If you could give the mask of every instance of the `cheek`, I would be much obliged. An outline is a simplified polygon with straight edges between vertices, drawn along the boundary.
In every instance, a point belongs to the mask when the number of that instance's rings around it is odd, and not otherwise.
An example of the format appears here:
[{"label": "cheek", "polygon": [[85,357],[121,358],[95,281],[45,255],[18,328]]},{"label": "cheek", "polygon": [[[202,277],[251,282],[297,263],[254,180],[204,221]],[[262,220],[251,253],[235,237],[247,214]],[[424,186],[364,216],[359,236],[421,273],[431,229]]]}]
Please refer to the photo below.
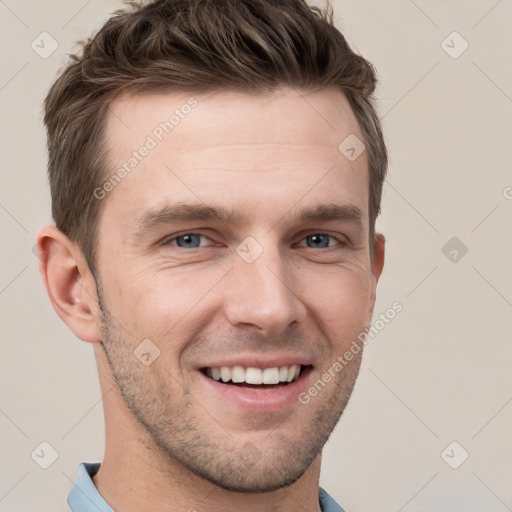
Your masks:
[{"label": "cheek", "polygon": [[335,340],[344,344],[351,341],[355,337],[366,327],[372,303],[371,302],[373,283],[371,273],[361,265],[355,264],[338,265],[322,272],[317,270],[312,274],[302,273],[302,299],[323,328],[328,339]]},{"label": "cheek", "polygon": [[109,291],[109,304],[113,305],[112,314],[122,321],[128,331],[134,336],[151,339],[160,347],[167,352],[169,348],[169,341],[172,340],[172,352],[180,352],[180,345],[185,345],[188,339],[201,329],[201,323],[209,317],[205,313],[216,299],[217,292],[216,287],[223,279],[229,268],[219,268],[213,267],[200,269],[192,266],[181,269],[149,269],[139,273],[116,275],[110,282],[112,287]]},{"label": "cheek", "polygon": [[317,264],[303,265],[297,269],[296,277],[301,283],[301,289],[306,290],[308,295],[312,293],[321,300],[325,301],[326,305],[333,304],[360,305],[370,299],[372,288],[372,274],[368,265],[354,257],[352,258],[347,257],[341,262],[325,265]]}]

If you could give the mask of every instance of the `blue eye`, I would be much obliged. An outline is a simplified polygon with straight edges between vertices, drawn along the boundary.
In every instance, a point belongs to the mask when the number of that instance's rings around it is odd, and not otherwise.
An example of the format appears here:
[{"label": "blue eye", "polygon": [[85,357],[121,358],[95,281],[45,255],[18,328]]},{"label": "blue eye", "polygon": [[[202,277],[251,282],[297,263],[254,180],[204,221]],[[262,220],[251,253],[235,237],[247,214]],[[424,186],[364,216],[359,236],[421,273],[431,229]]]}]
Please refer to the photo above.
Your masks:
[{"label": "blue eye", "polygon": [[[205,235],[191,232],[174,236],[168,239],[165,243],[174,246],[185,249],[196,249],[201,247],[208,246],[207,240],[211,240]],[[336,244],[342,246],[345,244],[340,240],[333,236],[323,233],[313,233],[302,238],[302,239],[299,245],[303,247],[322,249],[332,247],[336,245]]]},{"label": "blue eye", "polygon": [[168,241],[171,243],[176,240],[176,245],[181,248],[198,248],[201,244],[201,237],[205,238],[204,235],[189,233],[178,236]]},{"label": "blue eye", "polygon": [[318,233],[314,233],[316,234],[308,235],[303,239],[307,241],[307,246],[313,248],[326,248],[330,246],[329,241],[330,239],[335,240],[332,236],[326,234]]}]

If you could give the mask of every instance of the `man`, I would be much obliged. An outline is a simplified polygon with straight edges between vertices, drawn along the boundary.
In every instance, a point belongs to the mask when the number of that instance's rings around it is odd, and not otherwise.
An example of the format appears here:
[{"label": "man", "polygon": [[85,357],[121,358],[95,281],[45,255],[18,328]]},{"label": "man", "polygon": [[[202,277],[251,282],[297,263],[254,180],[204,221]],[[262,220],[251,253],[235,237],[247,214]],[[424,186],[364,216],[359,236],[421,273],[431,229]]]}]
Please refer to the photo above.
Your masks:
[{"label": "man", "polygon": [[56,225],[43,228],[38,235],[41,274],[54,309],[76,336],[94,346],[104,404],[106,445],[103,463],[82,463],[67,502],[73,511],[291,511],[332,512],[342,510],[319,485],[322,448],[347,404],[358,373],[362,350],[354,350],[350,363],[338,361],[370,325],[377,284],[384,262],[384,237],[374,231],[387,164],[386,149],[371,97],[376,81],[371,64],[353,53],[332,23],[332,15],[309,7],[301,0],[175,0],[157,0],[116,13],[74,59],[51,88],[45,104],[53,214]]}]

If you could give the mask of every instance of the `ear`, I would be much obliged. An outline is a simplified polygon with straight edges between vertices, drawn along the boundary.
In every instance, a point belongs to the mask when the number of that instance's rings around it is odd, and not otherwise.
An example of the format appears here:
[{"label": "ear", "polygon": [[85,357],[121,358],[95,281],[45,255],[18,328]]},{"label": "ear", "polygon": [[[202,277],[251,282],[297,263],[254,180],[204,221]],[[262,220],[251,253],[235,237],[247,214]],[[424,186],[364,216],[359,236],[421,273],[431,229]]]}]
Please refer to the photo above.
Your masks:
[{"label": "ear", "polygon": [[61,319],[77,337],[86,342],[97,343],[101,342],[101,334],[97,293],[95,280],[80,249],[67,236],[54,226],[48,226],[43,228],[38,232],[37,239],[39,258],[39,270],[50,300],[56,312]]},{"label": "ear", "polygon": [[371,319],[376,299],[376,290],[378,281],[382,272],[384,266],[385,254],[385,238],[383,234],[379,233],[375,233],[374,238],[374,245],[372,257],[372,276],[371,305],[369,313],[369,319],[371,323]]},{"label": "ear", "polygon": [[376,284],[381,274],[384,266],[385,254],[385,238],[383,234],[379,233],[375,233],[374,238],[374,245],[372,263],[372,271]]}]

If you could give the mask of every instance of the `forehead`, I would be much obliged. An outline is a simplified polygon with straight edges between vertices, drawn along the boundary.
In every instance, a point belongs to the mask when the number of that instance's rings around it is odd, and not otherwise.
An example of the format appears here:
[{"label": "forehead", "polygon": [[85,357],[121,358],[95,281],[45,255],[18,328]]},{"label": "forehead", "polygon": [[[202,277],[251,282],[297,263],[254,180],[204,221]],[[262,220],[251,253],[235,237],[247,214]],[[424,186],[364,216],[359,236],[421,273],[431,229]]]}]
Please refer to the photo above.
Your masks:
[{"label": "forehead", "polygon": [[368,178],[367,160],[365,152],[352,162],[339,148],[347,138],[363,141],[355,116],[345,96],[339,91],[332,89],[309,93],[284,88],[265,95],[255,95],[229,91],[206,94],[173,93],[145,96],[129,96],[118,99],[111,106],[107,120],[106,138],[110,163],[105,182],[113,182],[106,194],[103,216],[123,216],[122,225],[139,218],[141,213],[164,203],[238,203],[237,207],[246,208],[252,216],[267,210],[277,212],[303,199],[313,203],[335,201],[356,204],[366,213],[367,208]]},{"label": "forehead", "polygon": [[[158,94],[134,95],[125,95],[118,98],[111,104],[107,118],[108,131],[114,135],[125,130],[124,136],[142,129],[146,132],[169,119],[174,126],[174,139],[181,144],[185,141],[179,136],[185,134],[189,139],[190,133],[185,132],[183,128],[177,129],[183,119],[193,114],[187,124],[198,127],[199,123],[205,128],[222,124],[225,128],[243,121],[243,115],[253,116],[253,125],[242,132],[230,136],[242,139],[249,134],[259,140],[266,141],[269,135],[275,134],[273,126],[268,124],[267,120],[284,121],[291,125],[307,123],[311,129],[308,136],[318,133],[318,126],[323,125],[323,131],[342,132],[347,128],[353,133],[360,132],[355,116],[346,97],[340,90],[333,88],[310,91],[281,87],[266,93],[245,93],[233,90],[217,91],[206,93],[169,92]],[[218,139],[223,134],[219,131],[213,132],[205,132],[201,135],[207,135],[206,144]],[[282,140],[287,140],[286,134],[280,133]]]}]

